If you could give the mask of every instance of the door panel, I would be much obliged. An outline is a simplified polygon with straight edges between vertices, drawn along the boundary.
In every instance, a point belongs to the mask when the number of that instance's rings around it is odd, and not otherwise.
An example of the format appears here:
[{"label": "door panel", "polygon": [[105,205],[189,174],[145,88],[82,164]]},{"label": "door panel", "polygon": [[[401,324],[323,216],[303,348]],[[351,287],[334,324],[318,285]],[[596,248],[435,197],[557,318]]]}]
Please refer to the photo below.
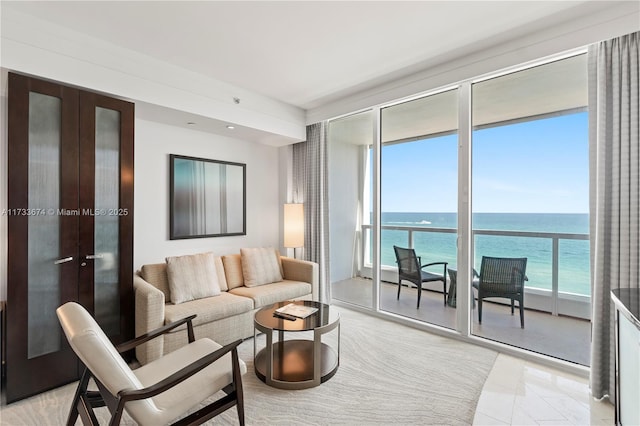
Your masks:
[{"label": "door panel", "polygon": [[79,364],[59,325],[54,309],[68,301],[78,301],[92,313],[115,344],[133,337],[133,258],[133,104],[56,84],[9,73],[9,142],[8,151],[9,227],[7,323],[7,401],[11,402],[75,380],[79,377]]},{"label": "door panel", "polygon": [[[36,214],[27,216],[28,226],[28,338],[28,359],[61,350],[61,331],[52,315],[59,304],[61,291],[60,270],[64,265],[63,256],[69,257],[76,253],[63,253],[60,246],[60,216],[53,214]],[[58,210],[61,190],[59,171],[61,142],[60,121],[62,99],[34,92],[29,92],[29,129],[28,138],[29,154],[28,177],[29,209],[46,207]]]},{"label": "door panel", "polygon": [[[80,216],[80,255],[82,259],[80,265],[80,299],[82,304],[92,310],[97,321],[114,342],[121,342],[133,337],[133,294],[132,290],[133,264],[133,178],[133,104],[112,98],[88,92],[80,92],[80,210],[86,213]],[[85,282],[93,284],[84,287]]]},{"label": "door panel", "polygon": [[55,309],[64,301],[77,299],[77,251],[78,217],[65,212],[77,212],[77,163],[78,159],[77,118],[78,97],[77,90],[16,75],[9,74],[9,145],[8,149],[9,169],[8,184],[9,228],[7,325],[7,400],[11,401],[32,394],[34,388],[46,389],[77,378],[77,362],[58,324]]}]

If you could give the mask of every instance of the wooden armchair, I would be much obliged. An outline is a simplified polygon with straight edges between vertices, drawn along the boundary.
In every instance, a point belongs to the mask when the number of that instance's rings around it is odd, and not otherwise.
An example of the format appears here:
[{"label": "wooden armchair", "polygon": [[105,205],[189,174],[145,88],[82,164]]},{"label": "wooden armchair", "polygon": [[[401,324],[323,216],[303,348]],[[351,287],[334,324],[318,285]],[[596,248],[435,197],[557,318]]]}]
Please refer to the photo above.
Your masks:
[{"label": "wooden armchair", "polygon": [[[68,302],[57,309],[57,315],[70,345],[86,367],[74,396],[67,424],[74,425],[79,414],[84,424],[99,425],[93,408],[106,406],[111,414],[110,425],[119,424],[124,410],[140,425],[179,424],[201,424],[233,406],[237,406],[239,422],[244,426],[244,407],[241,375],[246,372],[246,366],[238,357],[237,350],[240,340],[223,347],[210,339],[194,339],[192,323],[194,315],[167,325],[116,347],[110,341],[89,313],[80,305],[74,302]],[[131,370],[120,354],[176,328],[187,325],[189,344],[135,370]],[[196,407],[222,389],[227,394],[194,412]],[[95,381],[99,391],[89,391],[87,387],[90,379]]]}]

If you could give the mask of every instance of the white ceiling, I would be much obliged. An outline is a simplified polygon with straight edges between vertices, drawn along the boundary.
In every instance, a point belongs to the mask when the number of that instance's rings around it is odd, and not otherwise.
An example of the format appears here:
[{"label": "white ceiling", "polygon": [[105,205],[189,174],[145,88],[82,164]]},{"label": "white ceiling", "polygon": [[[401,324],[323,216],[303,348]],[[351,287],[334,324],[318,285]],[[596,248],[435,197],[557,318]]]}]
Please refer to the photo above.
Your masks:
[{"label": "white ceiling", "polygon": [[376,1],[194,1],[124,1],[14,2],[2,1],[3,5],[106,41],[305,109],[311,109],[417,71],[444,58],[459,56],[546,28],[558,21],[606,7],[607,2],[579,1]]}]

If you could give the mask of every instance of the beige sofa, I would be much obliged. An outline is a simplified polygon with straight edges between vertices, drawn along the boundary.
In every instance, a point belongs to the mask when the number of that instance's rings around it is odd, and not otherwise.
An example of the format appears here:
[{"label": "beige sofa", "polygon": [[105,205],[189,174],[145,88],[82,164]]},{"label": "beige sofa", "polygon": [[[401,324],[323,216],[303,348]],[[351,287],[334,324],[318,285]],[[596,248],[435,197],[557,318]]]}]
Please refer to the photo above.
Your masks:
[{"label": "beige sofa", "polygon": [[[207,273],[215,275],[212,280],[217,282],[214,296],[198,297],[198,291],[194,289],[195,297],[191,300],[171,302],[183,297],[183,289],[200,278],[192,275],[191,269],[184,269],[185,259],[196,255],[168,258],[165,263],[144,265],[134,276],[135,312],[135,332],[137,336],[176,320],[196,314],[193,324],[196,339],[207,337],[223,345],[240,338],[253,337],[253,320],[255,312],[261,308],[280,301],[291,300],[318,300],[319,269],[317,263],[279,256],[275,249],[242,249],[240,254],[209,257],[215,265],[215,272],[208,268]],[[137,358],[143,365],[179,348],[187,343],[186,328],[182,327],[135,349]],[[177,268],[171,260],[182,261],[182,269]],[[269,256],[266,268],[264,254]],[[276,264],[270,254],[275,252]],[[212,263],[207,260],[207,268]]]}]

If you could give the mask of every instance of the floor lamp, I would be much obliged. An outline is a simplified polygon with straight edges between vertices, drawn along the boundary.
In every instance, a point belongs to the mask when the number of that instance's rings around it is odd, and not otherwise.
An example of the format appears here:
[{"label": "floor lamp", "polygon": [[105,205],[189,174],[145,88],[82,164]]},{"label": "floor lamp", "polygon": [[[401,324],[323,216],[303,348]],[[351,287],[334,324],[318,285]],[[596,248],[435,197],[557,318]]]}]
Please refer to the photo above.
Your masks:
[{"label": "floor lamp", "polygon": [[300,258],[298,257],[295,249],[304,247],[304,211],[303,204],[300,203],[284,204],[284,244],[285,248],[290,248],[294,249],[294,258]]}]

